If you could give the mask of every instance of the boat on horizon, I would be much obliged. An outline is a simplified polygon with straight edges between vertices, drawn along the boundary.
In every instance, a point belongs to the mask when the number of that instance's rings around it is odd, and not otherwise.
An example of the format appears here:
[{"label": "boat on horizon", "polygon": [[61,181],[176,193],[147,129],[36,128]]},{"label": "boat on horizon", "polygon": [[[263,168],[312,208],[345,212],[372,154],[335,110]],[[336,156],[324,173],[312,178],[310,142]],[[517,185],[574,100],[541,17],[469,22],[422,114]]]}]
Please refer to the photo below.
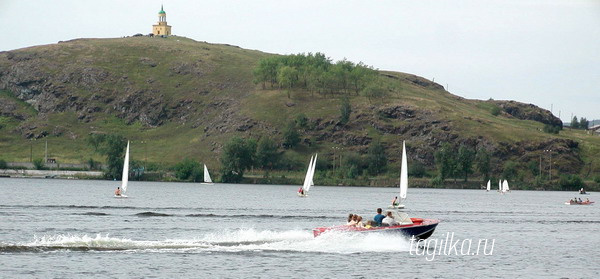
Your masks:
[{"label": "boat on horizon", "polygon": [[314,179],[313,181],[314,174],[316,167],[317,158],[318,154],[314,154],[316,155],[311,157],[308,168],[307,167],[307,172],[305,176],[304,182],[302,186],[298,191],[298,196],[301,197],[307,197],[311,186],[314,186]]},{"label": "boat on horizon", "polygon": [[595,203],[594,201],[589,201],[575,202],[571,200],[572,201],[568,201],[564,203],[567,205],[591,205]]},{"label": "boat on horizon", "polygon": [[206,164],[204,164],[204,169],[203,180],[204,182],[200,184],[209,185],[214,185],[214,184],[211,178],[207,168]]},{"label": "boat on horizon", "polygon": [[114,197],[117,198],[125,198],[129,197],[125,194],[127,190],[128,183],[129,167],[129,140],[127,143],[123,167],[122,178],[121,190],[119,195],[115,194]]}]

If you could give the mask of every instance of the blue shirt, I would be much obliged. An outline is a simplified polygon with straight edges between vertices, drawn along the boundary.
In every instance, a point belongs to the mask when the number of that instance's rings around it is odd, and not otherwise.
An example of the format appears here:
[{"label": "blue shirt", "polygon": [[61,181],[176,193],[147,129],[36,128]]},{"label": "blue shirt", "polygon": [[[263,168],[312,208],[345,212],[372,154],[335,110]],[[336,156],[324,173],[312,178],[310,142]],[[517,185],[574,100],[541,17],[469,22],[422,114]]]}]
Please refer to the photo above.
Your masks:
[{"label": "blue shirt", "polygon": [[377,214],[374,218],[374,221],[379,225],[383,224],[382,223],[382,221],[385,217],[385,216],[381,214]]}]

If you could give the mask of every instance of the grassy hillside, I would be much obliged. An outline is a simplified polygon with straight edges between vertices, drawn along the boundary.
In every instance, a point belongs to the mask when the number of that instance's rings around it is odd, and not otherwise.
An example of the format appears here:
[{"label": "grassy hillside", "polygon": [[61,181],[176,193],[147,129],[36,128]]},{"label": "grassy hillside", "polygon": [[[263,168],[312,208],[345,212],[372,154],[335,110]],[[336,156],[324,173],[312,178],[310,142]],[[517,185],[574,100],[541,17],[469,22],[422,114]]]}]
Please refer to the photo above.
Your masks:
[{"label": "grassy hillside", "polygon": [[[91,158],[102,160],[85,141],[90,133],[119,133],[132,141],[131,158],[169,165],[188,157],[200,160],[218,168],[221,149],[226,141],[234,135],[258,138],[263,135],[269,135],[280,141],[285,124],[300,114],[307,115],[312,128],[301,131],[303,139],[312,142],[287,152],[308,159],[311,152],[320,152],[326,158],[335,146],[364,154],[370,141],[380,138],[384,143],[394,171],[402,140],[406,140],[410,158],[432,167],[434,153],[442,142],[489,148],[492,152],[494,169],[499,170],[503,162],[509,159],[524,164],[541,156],[546,160],[545,149],[553,149],[556,170],[592,176],[598,173],[600,163],[593,160],[600,155],[600,137],[588,135],[585,131],[565,129],[557,135],[542,132],[544,123],[516,118],[506,109],[495,116],[490,112],[502,103],[464,99],[451,94],[435,83],[409,74],[393,72],[379,72],[384,82],[391,89],[387,97],[370,101],[365,97],[351,95],[352,113],[348,125],[338,124],[340,100],[338,95],[323,95],[303,90],[293,90],[290,98],[281,90],[254,84],[252,72],[260,59],[274,55],[227,45],[211,44],[174,36],[166,38],[137,37],[113,39],[82,39],[0,53],[0,159],[8,161],[29,161],[31,151],[35,159],[43,157],[44,142],[48,140],[49,156],[65,163],[82,163]],[[532,108],[543,113],[548,113],[538,108]]]}]

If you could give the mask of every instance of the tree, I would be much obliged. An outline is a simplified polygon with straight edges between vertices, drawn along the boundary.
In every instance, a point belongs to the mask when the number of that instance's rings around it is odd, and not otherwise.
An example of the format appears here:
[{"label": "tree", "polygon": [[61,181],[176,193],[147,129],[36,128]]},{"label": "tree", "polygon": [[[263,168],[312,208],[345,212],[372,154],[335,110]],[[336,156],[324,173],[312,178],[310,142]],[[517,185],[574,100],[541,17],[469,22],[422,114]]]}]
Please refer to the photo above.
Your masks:
[{"label": "tree", "polygon": [[297,130],[296,125],[294,121],[290,121],[286,127],[283,134],[284,139],[283,144],[284,148],[292,148],[296,146],[300,141],[300,136]]},{"label": "tree", "polygon": [[589,122],[585,117],[581,117],[580,119],[579,126],[580,129],[587,130],[589,127]]},{"label": "tree", "polygon": [[126,140],[123,136],[114,134],[93,134],[88,139],[88,143],[94,148],[97,153],[106,156],[106,160],[107,168],[105,172],[105,177],[112,179],[121,179],[122,173],[125,149],[127,144]]},{"label": "tree", "polygon": [[387,164],[387,157],[385,152],[385,148],[379,140],[373,140],[369,145],[367,158],[368,164],[368,170],[371,175],[376,175],[385,171]]},{"label": "tree", "polygon": [[473,172],[472,168],[473,162],[475,156],[475,152],[469,147],[465,145],[461,145],[458,150],[457,165],[458,169],[464,176],[465,183],[468,179],[468,175],[472,173]]},{"label": "tree", "polygon": [[503,169],[502,176],[507,180],[511,180],[515,178],[517,174],[517,165],[515,162],[511,161],[508,161],[504,164]]},{"label": "tree", "polygon": [[410,177],[416,177],[420,178],[426,175],[426,171],[425,167],[422,163],[418,161],[415,161],[409,165],[408,169],[408,173]]},{"label": "tree", "polygon": [[381,84],[381,82],[374,82],[369,84],[361,90],[361,95],[367,98],[370,104],[373,98],[374,99],[378,98],[382,98],[386,96],[386,90]]},{"label": "tree", "polygon": [[279,84],[280,88],[286,88],[287,90],[287,97],[290,98],[290,91],[293,86],[294,86],[298,79],[298,71],[295,69],[289,66],[282,66],[278,71],[277,79]]},{"label": "tree", "polygon": [[254,161],[254,155],[256,152],[256,142],[252,139],[247,140],[236,136],[234,136],[225,145],[221,156],[222,170],[222,182],[239,182],[243,177],[243,173],[253,165]]},{"label": "tree", "polygon": [[491,158],[489,153],[486,149],[482,148],[480,148],[477,152],[477,153],[475,157],[475,164],[478,172],[482,174],[484,177],[484,181],[489,180],[490,172]]},{"label": "tree", "polygon": [[571,128],[575,129],[579,129],[580,126],[579,123],[577,116],[574,116],[571,121],[570,126]]},{"label": "tree", "polygon": [[301,128],[306,128],[308,123],[308,119],[304,113],[301,113],[296,115],[295,120],[296,124]]},{"label": "tree", "polygon": [[265,169],[267,168],[272,169],[276,165],[279,158],[279,154],[277,151],[277,144],[270,138],[266,136],[262,136],[258,142],[256,150],[256,157],[255,155],[256,160],[255,165],[260,168]]},{"label": "tree", "polygon": [[533,177],[538,176],[540,171],[538,162],[535,160],[533,160],[528,162],[527,167]]},{"label": "tree", "polygon": [[189,180],[195,182],[203,181],[203,169],[201,165],[198,161],[191,159],[187,158],[182,161],[176,164],[174,168],[176,178],[183,180]]},{"label": "tree", "polygon": [[351,112],[351,108],[349,98],[347,97],[343,97],[341,101],[340,112],[340,121],[342,124],[346,124],[349,120]]},{"label": "tree", "polygon": [[438,151],[435,152],[434,157],[435,162],[438,168],[439,174],[440,179],[443,181],[454,173],[456,168],[456,161],[454,157],[454,151],[452,147],[449,143],[445,142]]}]

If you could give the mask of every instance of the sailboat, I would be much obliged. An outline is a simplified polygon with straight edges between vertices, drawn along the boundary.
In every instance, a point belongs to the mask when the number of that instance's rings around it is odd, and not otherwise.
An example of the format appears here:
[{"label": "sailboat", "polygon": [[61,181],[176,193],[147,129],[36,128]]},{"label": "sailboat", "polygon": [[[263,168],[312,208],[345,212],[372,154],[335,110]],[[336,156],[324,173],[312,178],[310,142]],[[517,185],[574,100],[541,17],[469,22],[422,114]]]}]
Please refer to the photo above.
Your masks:
[{"label": "sailboat", "polygon": [[400,191],[399,196],[400,200],[398,202],[395,198],[390,207],[400,209],[405,207],[406,206],[401,203],[407,198],[408,180],[408,175],[407,158],[405,146],[405,142],[403,140],[402,160],[401,164],[400,185]]},{"label": "sailboat", "polygon": [[502,193],[502,180],[499,180],[499,185],[498,192]]},{"label": "sailboat", "polygon": [[315,154],[315,156],[311,156],[310,162],[307,171],[303,185],[299,190],[298,192],[298,196],[302,197],[306,197],[308,194],[309,189],[310,191],[310,187],[314,185],[314,183],[313,179],[316,165],[317,157],[318,154]]},{"label": "sailboat", "polygon": [[204,163],[204,183],[200,183],[202,184],[209,185],[213,185],[214,183],[212,181],[206,165]]},{"label": "sailboat", "polygon": [[129,167],[129,140],[127,144],[126,150],[123,167],[122,178],[121,190],[120,195],[115,195],[115,197],[120,198],[127,198],[127,195],[125,195],[127,190],[128,183]]},{"label": "sailboat", "polygon": [[509,186],[507,180],[504,180],[503,184],[502,185],[502,193],[506,193],[510,191]]},{"label": "sailboat", "polygon": [[486,189],[488,189],[485,191],[489,192],[491,189],[491,180],[488,180]]}]

